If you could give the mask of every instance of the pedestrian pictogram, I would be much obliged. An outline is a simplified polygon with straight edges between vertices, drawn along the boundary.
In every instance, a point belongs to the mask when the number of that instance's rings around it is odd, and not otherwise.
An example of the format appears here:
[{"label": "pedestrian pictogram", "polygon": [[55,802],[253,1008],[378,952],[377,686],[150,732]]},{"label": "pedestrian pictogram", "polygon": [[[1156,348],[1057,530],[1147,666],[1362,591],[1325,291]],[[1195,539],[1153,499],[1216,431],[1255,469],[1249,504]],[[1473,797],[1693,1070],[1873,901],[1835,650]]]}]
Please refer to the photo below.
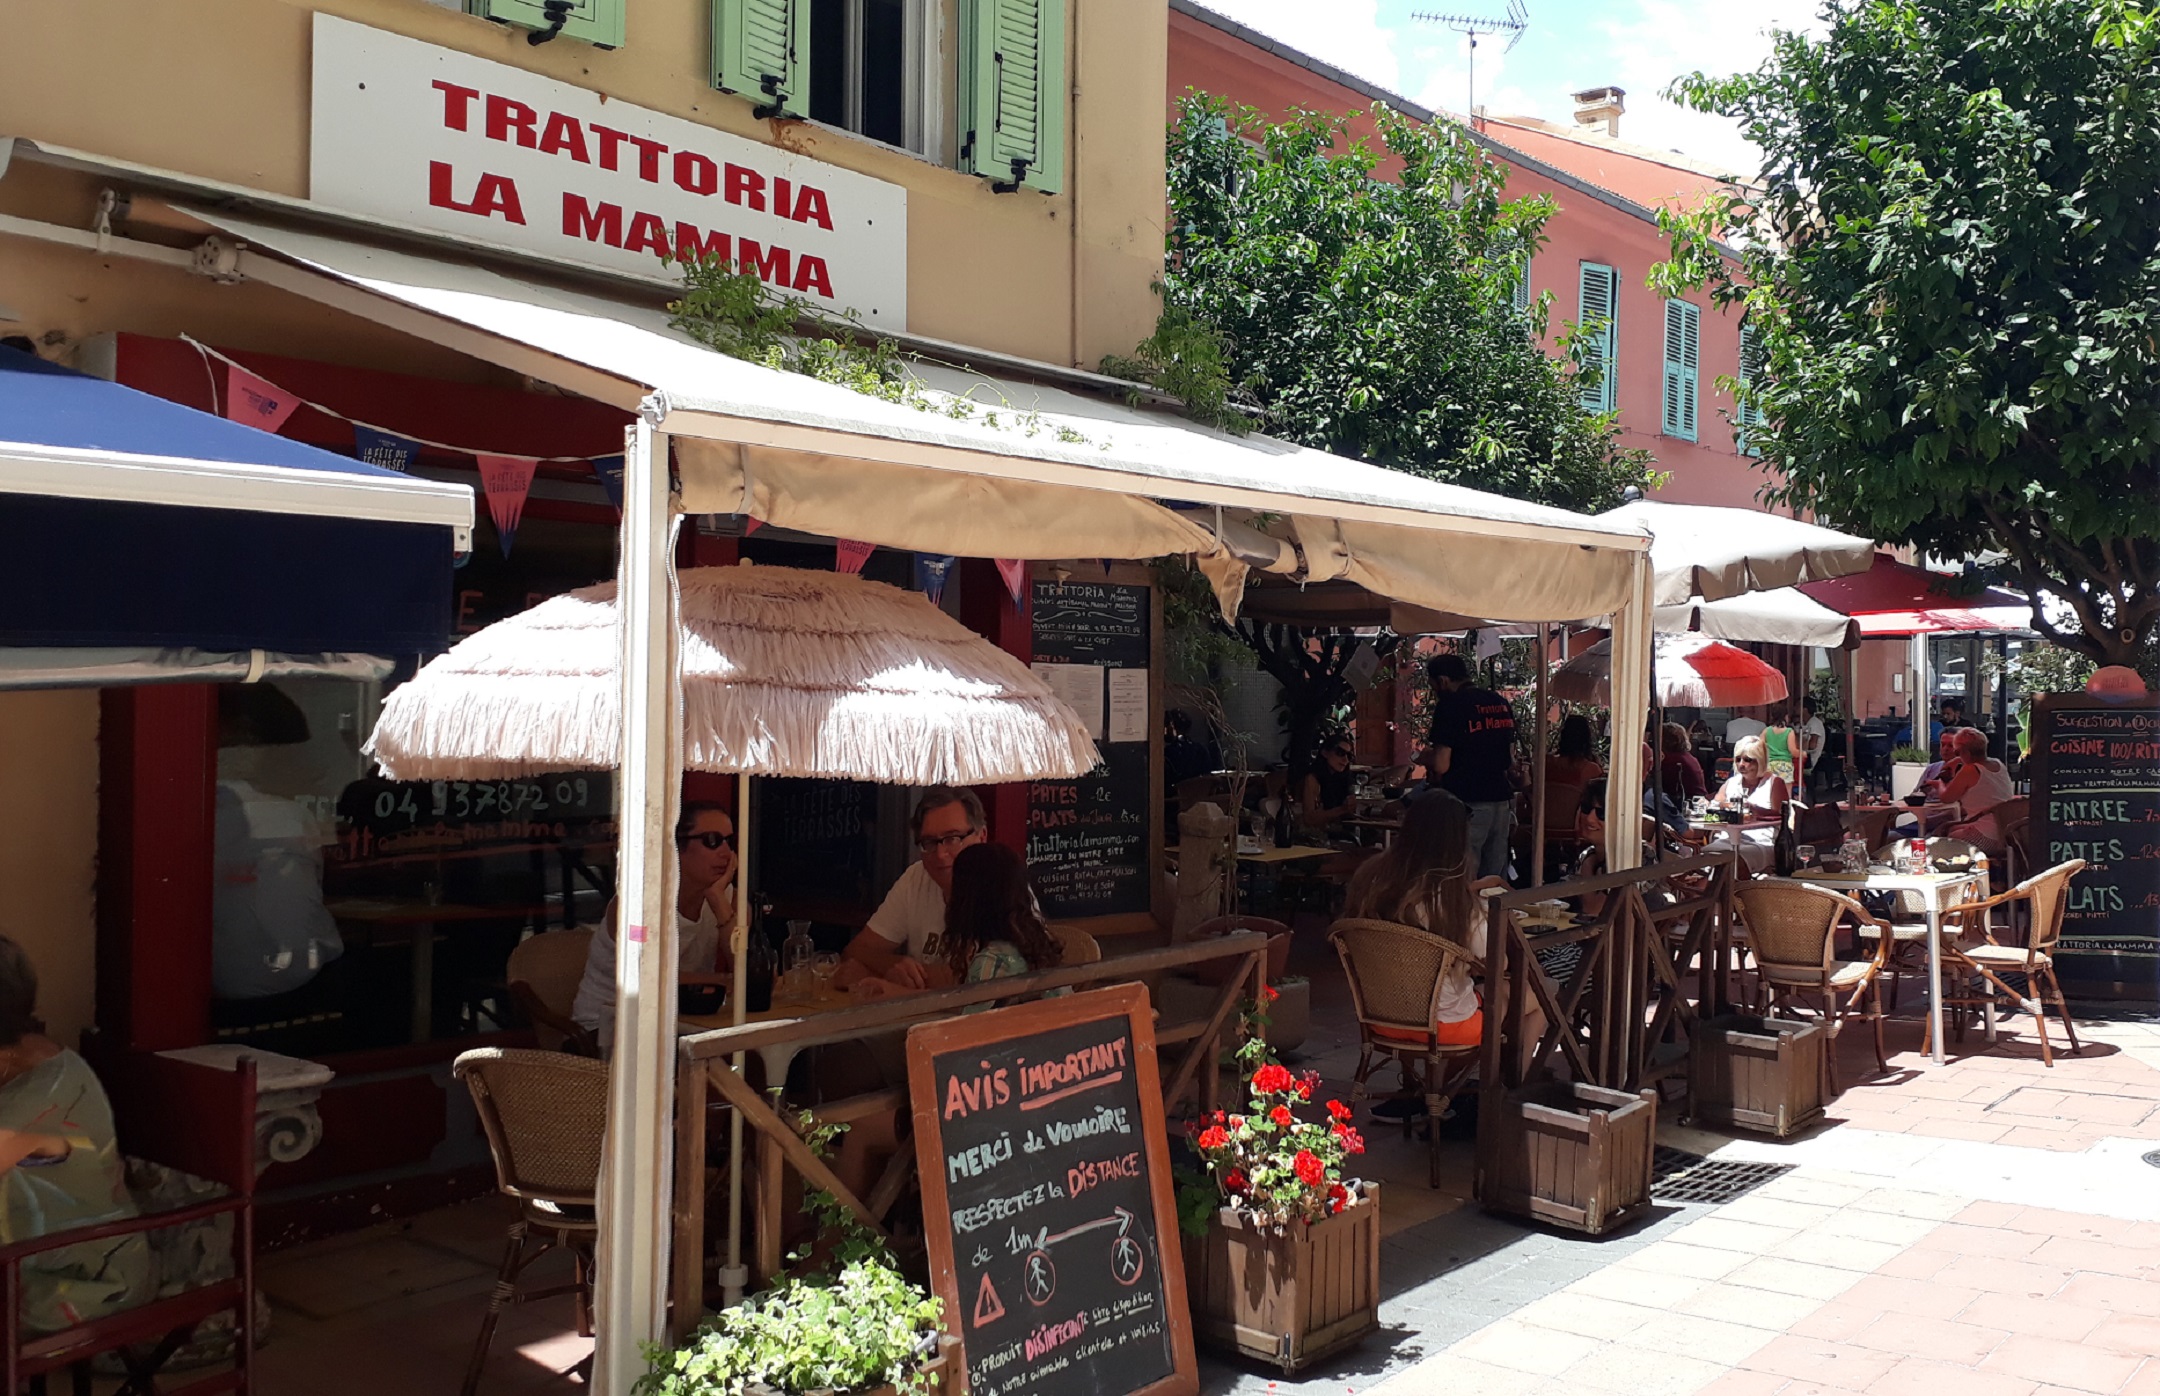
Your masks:
[{"label": "pedestrian pictogram", "polygon": [[1138,1243],[1130,1236],[1121,1234],[1111,1245],[1111,1266],[1114,1277],[1120,1285],[1130,1286],[1138,1281],[1144,1269],[1144,1252]]},{"label": "pedestrian pictogram", "polygon": [[1038,1249],[1029,1253],[1023,1266],[1023,1289],[1031,1303],[1038,1306],[1047,1304],[1054,1294],[1056,1285],[1056,1270],[1047,1251]]}]

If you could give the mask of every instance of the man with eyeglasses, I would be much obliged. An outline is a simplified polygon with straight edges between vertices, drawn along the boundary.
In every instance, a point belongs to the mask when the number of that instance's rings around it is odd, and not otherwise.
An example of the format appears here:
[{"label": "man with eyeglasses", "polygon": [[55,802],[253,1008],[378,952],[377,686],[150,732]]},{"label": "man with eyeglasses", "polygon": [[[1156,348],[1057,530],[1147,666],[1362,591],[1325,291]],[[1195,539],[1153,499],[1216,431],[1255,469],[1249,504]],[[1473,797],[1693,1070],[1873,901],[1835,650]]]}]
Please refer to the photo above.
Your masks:
[{"label": "man with eyeglasses", "polygon": [[950,985],[953,976],[944,959],[943,934],[954,863],[963,848],[985,841],[987,820],[979,797],[970,789],[940,785],[924,791],[909,821],[920,859],[903,873],[864,927],[849,944],[835,983],[844,986],[871,979],[882,979],[895,986],[913,990]]},{"label": "man with eyeglasses", "polygon": [[[677,935],[679,983],[720,982],[720,959],[735,920],[736,830],[726,806],[712,802],[685,802],[678,819],[675,841],[678,859]],[[616,926],[620,908],[612,901],[592,938],[585,967],[571,1010],[572,1020],[594,1031],[604,1049],[611,1049],[616,1001]]]}]

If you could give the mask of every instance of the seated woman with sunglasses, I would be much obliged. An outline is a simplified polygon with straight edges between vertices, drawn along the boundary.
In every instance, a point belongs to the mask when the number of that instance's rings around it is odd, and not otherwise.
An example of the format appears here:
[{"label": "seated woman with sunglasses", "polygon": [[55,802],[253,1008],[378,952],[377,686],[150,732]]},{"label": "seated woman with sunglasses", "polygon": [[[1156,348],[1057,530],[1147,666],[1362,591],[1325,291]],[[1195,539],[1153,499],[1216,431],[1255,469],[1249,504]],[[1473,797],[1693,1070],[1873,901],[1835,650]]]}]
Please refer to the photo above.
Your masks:
[{"label": "seated woman with sunglasses", "polygon": [[[681,983],[719,983],[721,963],[735,919],[736,830],[727,808],[712,802],[685,802],[678,820],[675,840],[679,863],[677,930],[679,977]],[[616,997],[616,904],[611,902],[591,942],[585,968],[571,1011],[572,1020],[594,1031],[605,1051],[611,1049]]]}]

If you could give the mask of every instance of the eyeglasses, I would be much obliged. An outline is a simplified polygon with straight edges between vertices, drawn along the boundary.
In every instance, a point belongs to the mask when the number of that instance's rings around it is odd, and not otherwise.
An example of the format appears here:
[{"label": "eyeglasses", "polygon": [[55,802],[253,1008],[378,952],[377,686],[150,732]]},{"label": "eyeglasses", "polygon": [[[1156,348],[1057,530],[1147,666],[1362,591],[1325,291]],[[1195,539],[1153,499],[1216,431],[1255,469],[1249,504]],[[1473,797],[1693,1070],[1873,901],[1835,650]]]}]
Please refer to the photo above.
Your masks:
[{"label": "eyeglasses", "polygon": [[1747,766],[1755,766],[1760,764],[1756,758],[1746,757],[1736,758],[1736,764]]},{"label": "eyeglasses", "polygon": [[687,835],[683,841],[684,847],[694,844],[700,844],[708,850],[716,851],[723,847],[736,848],[736,836],[731,833],[722,833],[715,831],[706,831]]},{"label": "eyeglasses", "polygon": [[981,831],[972,829],[938,836],[924,836],[917,839],[917,847],[923,854],[927,855],[933,852],[954,850],[975,838]]}]

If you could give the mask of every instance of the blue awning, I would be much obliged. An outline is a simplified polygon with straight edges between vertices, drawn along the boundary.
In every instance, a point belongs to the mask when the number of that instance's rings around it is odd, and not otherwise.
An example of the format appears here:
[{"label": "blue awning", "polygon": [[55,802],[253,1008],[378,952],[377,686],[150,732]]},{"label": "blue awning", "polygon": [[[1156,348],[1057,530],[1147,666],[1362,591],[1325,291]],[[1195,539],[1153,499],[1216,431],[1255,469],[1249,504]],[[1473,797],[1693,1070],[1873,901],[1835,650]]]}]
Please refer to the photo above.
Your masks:
[{"label": "blue awning", "polygon": [[474,495],[464,487],[414,479],[0,348],[0,646],[144,646],[411,654],[440,650],[450,637],[452,562],[470,538]]}]

